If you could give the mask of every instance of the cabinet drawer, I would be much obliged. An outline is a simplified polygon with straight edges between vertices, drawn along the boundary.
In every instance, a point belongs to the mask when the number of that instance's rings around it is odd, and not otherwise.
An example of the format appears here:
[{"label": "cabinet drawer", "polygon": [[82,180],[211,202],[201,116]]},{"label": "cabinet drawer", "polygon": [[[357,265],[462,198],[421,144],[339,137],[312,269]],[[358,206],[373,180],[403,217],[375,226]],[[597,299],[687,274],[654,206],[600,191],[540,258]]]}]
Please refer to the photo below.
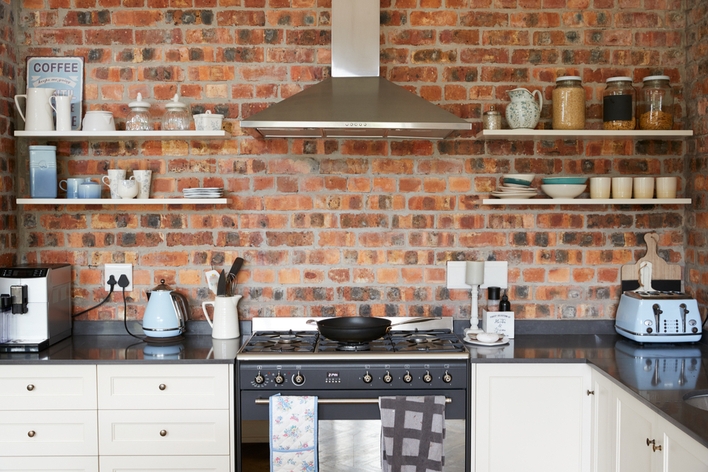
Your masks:
[{"label": "cabinet drawer", "polygon": [[138,366],[134,365],[98,365],[98,403],[100,409],[191,409],[228,409],[230,392],[229,370],[233,366],[225,365],[144,365]]},{"label": "cabinet drawer", "polygon": [[229,417],[229,410],[99,410],[99,439],[101,455],[228,455],[230,450]]},{"label": "cabinet drawer", "polygon": [[230,462],[228,456],[108,456],[101,456],[100,461],[100,468],[101,472],[149,472],[158,471],[163,472],[167,470],[171,472],[225,472],[230,471]]},{"label": "cabinet drawer", "polygon": [[71,411],[7,411],[0,413],[0,456],[94,456],[98,454],[97,444],[97,411],[75,410]]},{"label": "cabinet drawer", "polygon": [[0,410],[26,410],[97,409],[96,392],[96,367],[92,365],[67,365],[45,366],[23,365],[2,365],[0,369]]},{"label": "cabinet drawer", "polygon": [[95,456],[91,457],[11,457],[3,458],[0,462],[0,472],[20,472],[24,471],[31,472],[98,472],[98,458]]}]

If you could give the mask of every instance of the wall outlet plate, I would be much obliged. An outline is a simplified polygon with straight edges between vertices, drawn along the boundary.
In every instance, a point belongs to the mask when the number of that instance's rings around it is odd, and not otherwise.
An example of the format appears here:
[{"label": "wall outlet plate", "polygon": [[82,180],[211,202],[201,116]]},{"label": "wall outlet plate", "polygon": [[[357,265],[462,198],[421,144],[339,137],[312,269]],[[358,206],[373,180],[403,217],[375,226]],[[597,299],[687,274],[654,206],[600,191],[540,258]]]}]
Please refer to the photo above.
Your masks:
[{"label": "wall outlet plate", "polygon": [[[117,264],[105,264],[104,277],[104,287],[106,291],[110,291],[110,286],[107,281],[112,274],[117,283],[121,275],[125,275],[129,279],[129,284],[125,289],[126,293],[133,290],[133,268],[132,264],[115,263]],[[114,292],[122,292],[123,288],[116,284],[114,287]]]},{"label": "wall outlet plate", "polygon": [[[508,288],[508,261],[485,261],[484,283],[479,287],[484,288],[492,286],[500,287],[502,289]],[[465,283],[466,261],[447,261],[446,286],[449,289],[471,289],[471,286]]]}]

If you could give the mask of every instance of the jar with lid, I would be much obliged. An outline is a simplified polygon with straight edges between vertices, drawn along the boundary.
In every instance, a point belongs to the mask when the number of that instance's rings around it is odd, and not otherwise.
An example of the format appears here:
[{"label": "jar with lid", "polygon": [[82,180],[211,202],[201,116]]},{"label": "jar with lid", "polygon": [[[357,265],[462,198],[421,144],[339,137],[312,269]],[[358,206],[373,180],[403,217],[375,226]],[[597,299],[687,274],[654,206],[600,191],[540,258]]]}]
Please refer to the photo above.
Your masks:
[{"label": "jar with lid", "polygon": [[151,130],[150,125],[149,111],[150,105],[148,102],[143,101],[141,93],[138,93],[136,101],[129,103],[130,111],[126,119],[126,131],[147,131]]},{"label": "jar with lid", "polygon": [[563,76],[557,78],[555,87],[552,93],[552,123],[553,129],[560,130],[579,130],[585,128],[585,91],[581,84],[581,78],[578,76]]},{"label": "jar with lid", "polygon": [[500,112],[496,110],[495,106],[491,106],[490,109],[483,114],[483,125],[484,129],[494,130],[502,128],[501,120],[501,116]]},{"label": "jar with lid", "polygon": [[635,108],[636,110],[636,92],[632,84],[631,77],[621,76],[606,79],[606,87],[603,93],[603,129],[608,130],[634,130],[636,126]]},{"label": "jar with lid", "polygon": [[643,130],[667,130],[673,128],[673,95],[669,80],[669,76],[661,75],[649,76],[643,79],[643,86],[640,92],[639,109],[639,127]]},{"label": "jar with lid", "polygon": [[175,94],[172,100],[165,105],[166,111],[162,119],[162,129],[165,130],[179,131],[188,130],[190,127],[191,116],[189,113],[188,107],[186,104],[179,101],[179,94]]}]

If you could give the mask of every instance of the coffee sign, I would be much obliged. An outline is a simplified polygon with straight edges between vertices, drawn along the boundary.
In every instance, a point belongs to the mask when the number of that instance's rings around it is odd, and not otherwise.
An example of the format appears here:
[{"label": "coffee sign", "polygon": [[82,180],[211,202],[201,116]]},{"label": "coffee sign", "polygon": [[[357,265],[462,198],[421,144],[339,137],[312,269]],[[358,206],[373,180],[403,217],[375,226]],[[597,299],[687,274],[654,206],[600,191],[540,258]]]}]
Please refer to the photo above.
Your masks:
[{"label": "coffee sign", "polygon": [[27,88],[51,88],[57,90],[57,95],[72,95],[71,106],[71,130],[77,130],[81,129],[81,117],[83,89],[84,61],[83,57],[28,57],[27,62]]}]

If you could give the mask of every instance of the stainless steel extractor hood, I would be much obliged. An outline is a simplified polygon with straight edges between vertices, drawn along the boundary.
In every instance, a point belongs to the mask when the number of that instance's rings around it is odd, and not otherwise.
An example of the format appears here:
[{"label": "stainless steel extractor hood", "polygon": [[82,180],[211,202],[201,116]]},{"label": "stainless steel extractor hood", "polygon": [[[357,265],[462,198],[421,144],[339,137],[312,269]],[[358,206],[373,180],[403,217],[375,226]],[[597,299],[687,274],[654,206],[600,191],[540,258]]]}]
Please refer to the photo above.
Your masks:
[{"label": "stainless steel extractor hood", "polygon": [[308,88],[242,121],[240,126],[245,129],[254,129],[264,137],[325,138],[402,138],[443,139],[454,131],[471,129],[470,123],[400,87],[379,76],[379,10],[380,0],[332,0],[332,77]]}]

